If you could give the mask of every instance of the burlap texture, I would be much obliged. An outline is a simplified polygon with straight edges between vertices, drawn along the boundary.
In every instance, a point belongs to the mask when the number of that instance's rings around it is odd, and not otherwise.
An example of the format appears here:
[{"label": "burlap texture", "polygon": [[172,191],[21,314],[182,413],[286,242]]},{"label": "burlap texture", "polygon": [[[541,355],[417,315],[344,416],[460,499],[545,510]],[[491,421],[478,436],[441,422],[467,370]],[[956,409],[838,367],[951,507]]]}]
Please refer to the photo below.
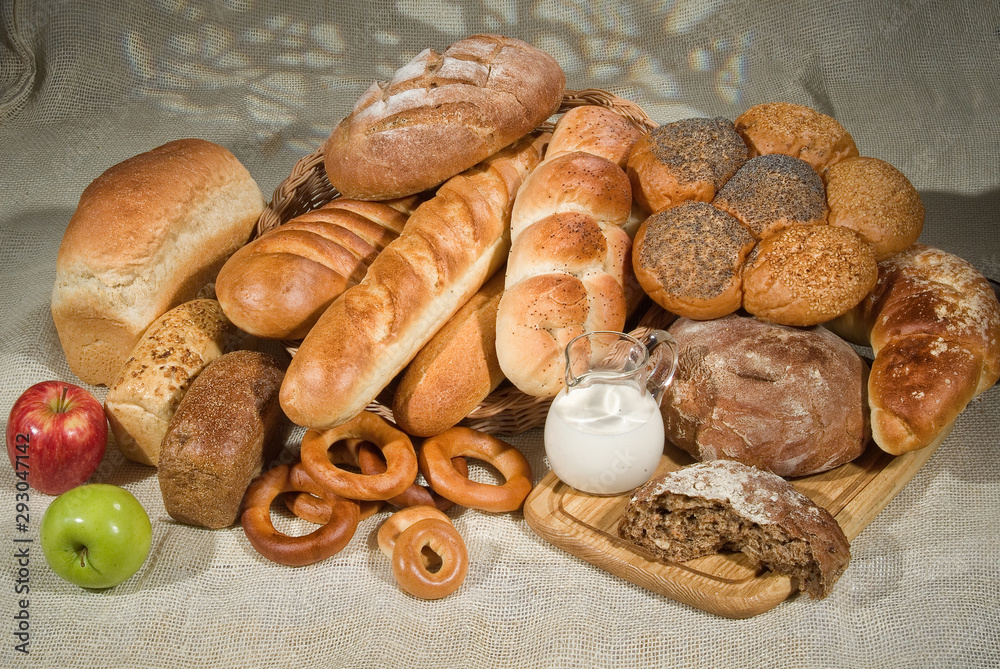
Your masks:
[{"label": "burlap texture", "polygon": [[[600,88],[637,102],[659,123],[693,115],[735,116],[754,103],[781,100],[804,103],[836,117],[851,131],[862,153],[887,160],[904,172],[920,191],[928,211],[922,240],[966,258],[985,274],[1000,279],[1000,162],[1000,10],[995,2],[781,2],[777,1],[328,3],[254,0],[60,1],[6,0],[0,3],[0,406],[5,414],[22,389],[45,378],[75,380],[62,357],[49,311],[56,248],[82,189],[109,165],[175,138],[198,135],[230,148],[269,194],[299,157],[315,149],[373,79],[384,79],[413,54],[483,30],[517,36],[549,51],[564,66],[570,88]],[[144,503],[153,521],[153,552],[136,577],[112,590],[88,593],[53,576],[33,543],[25,593],[14,538],[33,536],[51,497],[31,494],[29,532],[15,530],[14,473],[0,466],[0,665],[43,667],[666,667],[830,667],[997,666],[1000,649],[1000,472],[997,429],[1000,394],[995,388],[969,407],[939,451],[852,545],[853,561],[828,600],[796,597],[748,621],[719,618],[653,594],[552,547],[532,532],[520,514],[454,513],[469,550],[472,566],[461,590],[442,601],[419,601],[400,592],[373,538],[385,512],[364,522],[349,547],[326,562],[296,569],[271,564],[253,551],[240,529],[202,531],[170,522],[152,469],[126,462],[112,445],[94,480],[124,485]],[[546,471],[539,432],[511,438],[530,458],[537,481]],[[15,650],[20,599],[30,600],[30,655]]]}]

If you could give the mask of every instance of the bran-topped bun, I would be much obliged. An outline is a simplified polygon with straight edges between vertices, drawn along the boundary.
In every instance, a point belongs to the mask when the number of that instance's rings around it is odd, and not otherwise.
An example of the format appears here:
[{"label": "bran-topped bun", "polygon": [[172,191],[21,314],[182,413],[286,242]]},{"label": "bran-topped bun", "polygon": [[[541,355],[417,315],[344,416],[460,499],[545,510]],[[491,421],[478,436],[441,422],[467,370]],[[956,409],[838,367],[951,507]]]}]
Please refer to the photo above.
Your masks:
[{"label": "bran-topped bun", "polygon": [[376,82],[359,98],[350,114],[335,127],[323,146],[324,162],[329,182],[344,196],[357,199],[382,200],[412,195],[436,186],[476,164],[529,133],[559,109],[565,86],[565,76],[559,64],[548,54],[520,40],[497,35],[474,35],[451,44],[442,54],[427,48],[398,70],[389,82]]},{"label": "bran-topped bun", "polygon": [[632,260],[636,277],[645,292],[660,306],[675,314],[696,319],[712,319],[731,313],[740,307],[743,298],[741,268],[757,242],[750,231],[735,218],[707,203],[692,201],[659,211],[644,220],[635,238]]},{"label": "bran-topped bun", "polygon": [[850,562],[850,543],[832,515],[778,476],[731,461],[694,464],[653,479],[633,494],[626,507],[618,528],[618,534],[664,560],[682,562],[728,550],[739,551],[766,568],[796,579],[798,587],[813,598],[822,598],[828,595]]},{"label": "bran-topped bun", "polygon": [[718,192],[712,204],[738,219],[760,239],[791,225],[825,223],[827,214],[826,195],[822,181],[812,166],[800,159],[780,154],[768,154],[754,157],[748,160]]},{"label": "bran-topped bun", "polygon": [[704,322],[680,318],[668,328],[678,345],[678,370],[661,406],[667,440],[700,460],[732,459],[784,476],[801,476],[826,471],[857,458],[864,450],[869,436],[866,390],[868,367],[851,345],[822,327],[800,328],[779,325],[736,314]]},{"label": "bran-topped bun", "polygon": [[823,178],[829,166],[860,154],[852,137],[836,119],[806,106],[787,102],[760,103],[748,109],[734,120],[736,130],[744,139],[749,149],[750,157],[768,154],[781,154],[797,157],[809,163]]},{"label": "bran-topped bun", "polygon": [[881,260],[908,247],[918,240],[923,228],[925,209],[919,194],[905,175],[889,163],[873,157],[859,157],[846,160],[830,167],[827,176],[827,198],[830,210],[828,223],[854,229],[875,248],[877,260]]},{"label": "bran-topped bun", "polygon": [[772,322],[796,326],[808,326],[826,322],[848,311],[860,302],[875,285],[878,274],[874,248],[855,231],[841,227],[821,224],[789,227],[764,239],[753,249],[743,269],[743,306],[751,314]]},{"label": "bran-topped bun", "polygon": [[52,316],[71,371],[88,384],[103,385],[112,384],[142,333],[158,317],[171,308],[192,299],[212,280],[228,257],[246,243],[266,203],[257,184],[237,158],[225,148],[201,139],[180,139],[117,163],[94,180],[84,191],[62,239],[56,261],[56,277],[51,300]]},{"label": "bran-topped bun", "polygon": [[736,132],[732,121],[722,118],[690,118],[662,125],[652,130],[635,142],[627,164],[627,170],[636,202],[648,212],[653,212],[691,200],[710,202],[718,191],[747,159],[748,155],[746,144]]}]

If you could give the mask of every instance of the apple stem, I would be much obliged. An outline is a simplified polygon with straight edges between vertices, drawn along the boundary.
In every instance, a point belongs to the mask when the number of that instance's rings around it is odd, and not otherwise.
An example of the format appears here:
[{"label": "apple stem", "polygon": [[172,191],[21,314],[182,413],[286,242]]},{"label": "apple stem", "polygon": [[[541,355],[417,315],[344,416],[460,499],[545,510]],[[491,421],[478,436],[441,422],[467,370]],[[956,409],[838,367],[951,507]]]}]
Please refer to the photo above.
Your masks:
[{"label": "apple stem", "polygon": [[59,403],[57,409],[58,412],[62,413],[67,410],[67,399],[68,389],[65,385],[61,390],[61,395]]},{"label": "apple stem", "polygon": [[81,564],[81,567],[86,567],[86,558],[88,550],[85,546],[79,552]]}]

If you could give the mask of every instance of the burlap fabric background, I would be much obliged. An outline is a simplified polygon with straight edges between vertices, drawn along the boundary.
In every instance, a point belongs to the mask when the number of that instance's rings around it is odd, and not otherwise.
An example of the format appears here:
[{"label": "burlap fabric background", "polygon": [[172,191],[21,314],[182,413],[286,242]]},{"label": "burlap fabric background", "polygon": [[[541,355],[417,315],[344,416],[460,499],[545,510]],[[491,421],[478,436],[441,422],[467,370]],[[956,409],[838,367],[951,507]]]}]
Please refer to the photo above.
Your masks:
[{"label": "burlap fabric background", "polygon": [[[996,213],[1000,200],[1000,11],[995,1],[821,2],[682,0],[671,2],[359,2],[126,0],[0,0],[0,406],[4,412],[27,385],[47,378],[73,379],[60,352],[48,308],[56,248],[83,187],[114,162],[177,137],[198,136],[222,143],[243,160],[268,195],[301,156],[315,148],[373,79],[385,78],[415,52],[485,30],[523,38],[551,52],[565,68],[570,88],[600,87],[639,103],[660,123],[695,114],[734,117],[750,105],[775,99],[806,103],[840,119],[864,153],[890,161],[908,175],[923,195],[928,214],[922,240],[964,256],[987,275],[1000,279],[1000,241]],[[820,667],[997,666],[1000,649],[1000,436],[1000,390],[993,389],[968,409],[938,453],[853,543],[854,560],[828,600],[796,597],[749,621],[721,619],[653,594],[555,549],[533,534],[520,515],[455,514],[473,561],[464,587],[442,602],[419,601],[400,593],[372,537],[384,514],[364,522],[349,547],[331,559],[299,570],[273,565],[253,552],[240,530],[204,531],[175,524],[165,514],[153,470],[124,462],[113,445],[94,479],[124,485],[142,500],[154,521],[153,553],[135,578],[107,592],[85,592],[54,577],[32,544],[27,595],[15,594],[23,574],[15,558],[14,479],[10,466],[0,468],[0,665],[50,667],[501,667],[747,666]],[[14,651],[17,599],[30,599],[30,656]],[[513,438],[528,455],[539,479],[546,470],[539,433]],[[50,497],[31,495],[29,536],[34,536]]]}]

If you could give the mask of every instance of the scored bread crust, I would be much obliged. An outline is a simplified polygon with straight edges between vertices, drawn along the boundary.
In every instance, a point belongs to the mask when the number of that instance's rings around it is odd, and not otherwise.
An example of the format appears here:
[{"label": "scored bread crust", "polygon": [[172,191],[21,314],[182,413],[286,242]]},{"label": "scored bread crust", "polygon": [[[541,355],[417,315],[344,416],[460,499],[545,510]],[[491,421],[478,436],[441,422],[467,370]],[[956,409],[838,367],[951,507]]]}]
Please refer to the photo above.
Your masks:
[{"label": "scored bread crust", "polygon": [[237,158],[225,148],[201,139],[180,139],[168,143],[114,165],[87,186],[66,229],[56,258],[56,276],[51,299],[52,316],[71,371],[88,384],[107,385],[114,381],[143,331],[158,317],[176,305],[194,298],[205,285],[213,280],[226,259],[246,242],[266,203],[257,184]]},{"label": "scored bread crust", "polygon": [[476,166],[445,182],[432,198],[416,209],[401,234],[376,257],[361,282],[347,290],[331,304],[300,344],[281,387],[281,405],[294,423],[319,430],[340,425],[364,410],[442,326],[505,262],[509,248],[509,224],[511,207],[518,187],[539,161],[549,134],[530,134]]},{"label": "scored bread crust", "polygon": [[329,181],[345,197],[369,200],[382,200],[414,194],[433,187],[481,161],[532,131],[556,111],[561,103],[566,79],[558,63],[548,54],[518,39],[481,33],[456,42],[440,53],[426,48],[396,72],[389,82],[375,82],[358,100],[350,114],[335,127],[323,145],[324,163]]}]

